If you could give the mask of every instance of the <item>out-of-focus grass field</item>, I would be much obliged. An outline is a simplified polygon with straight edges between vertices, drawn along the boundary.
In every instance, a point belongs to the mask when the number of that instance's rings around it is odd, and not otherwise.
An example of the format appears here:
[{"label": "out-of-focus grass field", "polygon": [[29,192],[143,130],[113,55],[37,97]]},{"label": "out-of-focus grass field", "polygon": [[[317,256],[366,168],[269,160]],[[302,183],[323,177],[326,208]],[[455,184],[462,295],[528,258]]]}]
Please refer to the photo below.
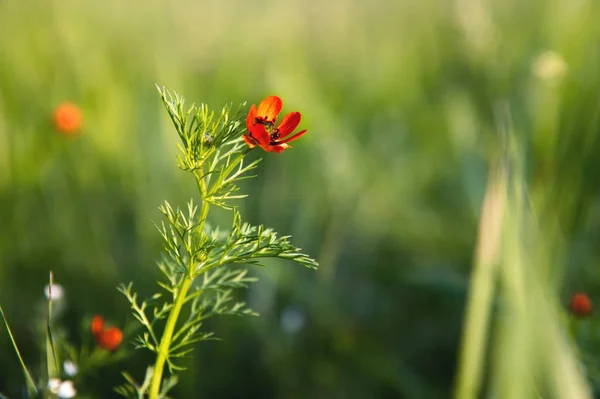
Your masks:
[{"label": "out-of-focus grass field", "polygon": [[[156,207],[165,199],[182,206],[195,193],[193,180],[175,167],[176,136],[153,84],[179,92],[190,102],[206,102],[215,110],[228,101],[256,103],[270,93],[283,97],[285,111],[300,110],[308,134],[282,155],[263,154],[258,177],[245,185],[250,197],[240,204],[245,218],[293,236],[293,242],[321,262],[318,272],[279,262],[253,272],[261,279],[246,295],[250,306],[262,314],[260,318],[224,318],[211,325],[224,341],[199,343],[174,397],[193,398],[450,398],[458,371],[462,324],[488,170],[503,152],[503,128],[518,138],[515,150],[524,161],[516,180],[530,188],[535,234],[523,227],[515,204],[506,206],[516,232],[538,237],[532,247],[502,247],[505,254],[519,256],[520,269],[541,270],[544,296],[504,274],[495,309],[505,307],[537,317],[507,317],[491,324],[492,337],[503,337],[488,352],[499,360],[490,360],[486,386],[500,398],[515,398],[535,385],[526,377],[512,379],[511,371],[529,374],[529,365],[566,364],[548,354],[548,359],[526,352],[530,345],[555,353],[538,310],[559,309],[572,290],[582,290],[600,300],[599,227],[600,144],[598,137],[600,110],[600,2],[573,0],[275,1],[157,1],[8,0],[0,2],[0,300],[28,364],[40,361],[33,325],[44,306],[43,290],[50,269],[66,290],[68,305],[62,320],[76,342],[81,342],[80,323],[98,312],[121,326],[132,320],[126,299],[115,290],[118,282],[135,281],[140,292],[152,293],[159,274],[154,262],[161,250],[160,239],[151,222],[161,219]],[[98,398],[111,397],[124,368],[140,379],[149,356],[141,351],[125,362],[98,374],[86,389]],[[66,137],[55,132],[49,118],[54,107],[65,99],[77,103],[84,113],[84,128],[79,136]],[[6,333],[0,328],[0,392],[19,392],[24,381]],[[588,355],[600,354],[594,321],[586,323]],[[211,222],[228,224],[228,215],[211,214]],[[568,397],[548,385],[545,397]]]}]

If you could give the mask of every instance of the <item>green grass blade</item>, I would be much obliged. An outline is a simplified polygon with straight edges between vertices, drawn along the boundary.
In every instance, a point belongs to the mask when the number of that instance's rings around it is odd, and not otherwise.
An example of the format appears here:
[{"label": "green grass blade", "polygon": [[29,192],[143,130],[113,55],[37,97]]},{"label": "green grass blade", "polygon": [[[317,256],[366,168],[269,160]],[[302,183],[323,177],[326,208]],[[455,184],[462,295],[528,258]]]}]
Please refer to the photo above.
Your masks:
[{"label": "green grass blade", "polygon": [[5,325],[12,343],[13,347],[14,348],[18,358],[25,377],[26,383],[27,388],[30,396],[33,397],[37,396],[38,391],[34,381],[29,372],[23,360],[19,351],[13,335],[2,309],[0,305],[0,315]]},{"label": "green grass blade", "polygon": [[498,257],[506,197],[506,172],[504,167],[500,166],[497,170],[491,170],[487,191],[484,198],[479,229],[479,235],[469,297],[467,304],[465,324],[462,343],[459,378],[455,395],[456,399],[467,399],[480,397],[481,382],[485,355],[493,302],[497,281]]}]

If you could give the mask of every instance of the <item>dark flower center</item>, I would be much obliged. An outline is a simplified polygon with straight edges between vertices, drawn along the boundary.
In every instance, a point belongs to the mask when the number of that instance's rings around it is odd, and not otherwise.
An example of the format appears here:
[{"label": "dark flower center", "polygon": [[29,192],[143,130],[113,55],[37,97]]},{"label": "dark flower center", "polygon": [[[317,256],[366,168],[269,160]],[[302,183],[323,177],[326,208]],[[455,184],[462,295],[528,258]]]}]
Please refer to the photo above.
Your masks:
[{"label": "dark flower center", "polygon": [[255,117],[254,123],[257,124],[263,125],[268,133],[271,141],[270,144],[272,145],[276,145],[277,141],[280,137],[280,131],[279,129],[274,127],[274,122],[266,119],[262,117]]},{"label": "dark flower center", "polygon": [[279,139],[280,135],[279,129],[275,128],[271,134],[270,135],[270,139],[274,141],[278,139]]},{"label": "dark flower center", "polygon": [[273,121],[270,121],[262,117],[255,117],[254,123],[257,124],[261,124],[266,126],[267,127],[272,127],[273,125]]}]

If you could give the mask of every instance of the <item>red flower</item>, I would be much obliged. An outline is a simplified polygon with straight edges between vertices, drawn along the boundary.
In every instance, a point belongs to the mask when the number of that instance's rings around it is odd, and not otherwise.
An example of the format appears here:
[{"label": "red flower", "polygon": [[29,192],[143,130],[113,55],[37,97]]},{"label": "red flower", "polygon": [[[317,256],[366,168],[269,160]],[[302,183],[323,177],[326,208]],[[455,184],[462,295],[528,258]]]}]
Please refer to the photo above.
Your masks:
[{"label": "red flower", "polygon": [[100,334],[96,334],[95,337],[96,343],[98,347],[112,351],[115,351],[119,346],[123,338],[123,334],[120,329],[115,327],[112,327],[102,331]]},{"label": "red flower", "polygon": [[269,96],[262,101],[257,108],[254,104],[251,107],[246,119],[248,133],[242,136],[244,140],[250,148],[259,146],[268,152],[282,153],[286,148],[291,148],[287,143],[297,139],[303,135],[308,130],[303,130],[294,134],[291,133],[297,128],[301,120],[301,114],[298,112],[292,112],[286,115],[281,121],[277,127],[275,127],[277,119],[282,107],[282,102],[280,98],[276,96]]},{"label": "red flower", "polygon": [[96,315],[92,320],[91,326],[91,330],[94,336],[96,343],[98,347],[112,351],[116,350],[119,346],[122,341],[123,337],[123,333],[120,329],[116,327],[111,327],[104,330],[104,318],[100,315]]},{"label": "red flower", "polygon": [[592,303],[589,297],[584,293],[574,293],[571,298],[570,303],[570,309],[573,314],[579,317],[584,317],[589,315],[592,311]]},{"label": "red flower", "polygon": [[78,106],[72,103],[66,102],[58,105],[53,112],[53,120],[55,128],[60,132],[66,135],[71,135],[77,133],[81,127],[83,119],[82,114]]}]

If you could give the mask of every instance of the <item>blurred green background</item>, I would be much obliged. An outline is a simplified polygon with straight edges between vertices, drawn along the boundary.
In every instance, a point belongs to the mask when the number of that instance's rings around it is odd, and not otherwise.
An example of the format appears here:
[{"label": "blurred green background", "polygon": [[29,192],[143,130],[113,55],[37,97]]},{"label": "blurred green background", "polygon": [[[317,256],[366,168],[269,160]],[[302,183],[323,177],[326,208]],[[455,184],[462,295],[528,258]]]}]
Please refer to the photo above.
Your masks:
[{"label": "blurred green background", "polygon": [[[0,3],[0,300],[28,364],[36,364],[40,358],[33,326],[50,269],[66,291],[68,305],[61,319],[75,343],[86,339],[78,327],[97,312],[121,327],[132,320],[126,299],[114,288],[120,282],[134,281],[141,294],[152,294],[159,274],[154,262],[161,252],[160,237],[151,222],[161,220],[157,207],[165,199],[182,206],[196,193],[191,176],[175,168],[176,136],[153,84],[180,92],[188,102],[203,102],[218,110],[226,101],[256,103],[269,94],[281,96],[285,112],[300,110],[308,134],[282,155],[252,153],[263,158],[258,177],[243,187],[251,196],[240,204],[245,219],[273,227],[321,262],[317,273],[282,261],[252,272],[261,280],[246,293],[250,306],[262,314],[259,318],[223,318],[210,325],[224,341],[199,343],[173,396],[191,398],[450,398],[456,374],[463,313],[488,167],[503,144],[497,130],[496,109],[507,106],[526,155],[526,180],[545,201],[542,216],[551,215],[560,225],[565,267],[560,279],[561,301],[574,289],[591,292],[600,285],[598,266],[600,144],[597,140],[600,90],[600,4],[589,0],[441,0],[239,1],[7,0]],[[85,392],[98,398],[113,397],[112,387],[123,382],[119,372],[126,369],[140,380],[149,357],[142,352],[89,378]],[[81,106],[85,127],[79,136],[66,137],[53,130],[50,117],[55,106],[66,99]],[[0,333],[0,391],[16,396],[24,382],[6,333]],[[211,222],[228,224],[228,214],[211,213]]]}]

